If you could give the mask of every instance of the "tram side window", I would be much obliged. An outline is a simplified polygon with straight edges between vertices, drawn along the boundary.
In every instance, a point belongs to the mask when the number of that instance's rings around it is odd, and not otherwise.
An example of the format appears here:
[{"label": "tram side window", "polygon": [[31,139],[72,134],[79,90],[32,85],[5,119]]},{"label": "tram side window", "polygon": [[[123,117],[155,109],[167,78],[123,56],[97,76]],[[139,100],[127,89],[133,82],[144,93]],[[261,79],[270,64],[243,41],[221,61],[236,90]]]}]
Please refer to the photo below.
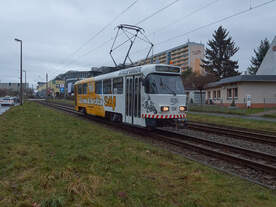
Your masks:
[{"label": "tram side window", "polygon": [[123,94],[123,78],[121,77],[119,78],[114,78],[113,81],[113,90],[114,94]]},{"label": "tram side window", "polygon": [[82,85],[78,85],[78,94],[82,94]]},{"label": "tram side window", "polygon": [[104,80],[103,83],[103,93],[106,94],[112,94],[111,85],[111,79],[107,79],[109,80]]},{"label": "tram side window", "polygon": [[89,82],[88,89],[89,87],[89,92],[90,94],[94,92],[94,86],[92,82],[90,84]]},{"label": "tram side window", "polygon": [[83,84],[83,94],[87,94],[87,84]]},{"label": "tram side window", "polygon": [[96,94],[102,94],[102,81],[96,81],[95,86],[95,90]]}]

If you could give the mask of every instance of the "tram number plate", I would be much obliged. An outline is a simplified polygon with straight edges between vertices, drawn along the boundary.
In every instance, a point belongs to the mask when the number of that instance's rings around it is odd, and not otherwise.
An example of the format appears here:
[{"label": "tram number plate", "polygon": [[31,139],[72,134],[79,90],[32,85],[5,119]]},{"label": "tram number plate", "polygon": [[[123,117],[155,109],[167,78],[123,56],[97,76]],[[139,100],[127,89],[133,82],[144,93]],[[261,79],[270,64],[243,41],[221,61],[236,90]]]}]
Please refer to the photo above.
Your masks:
[{"label": "tram number plate", "polygon": [[171,108],[172,111],[176,111],[177,108],[174,106],[172,107]]}]

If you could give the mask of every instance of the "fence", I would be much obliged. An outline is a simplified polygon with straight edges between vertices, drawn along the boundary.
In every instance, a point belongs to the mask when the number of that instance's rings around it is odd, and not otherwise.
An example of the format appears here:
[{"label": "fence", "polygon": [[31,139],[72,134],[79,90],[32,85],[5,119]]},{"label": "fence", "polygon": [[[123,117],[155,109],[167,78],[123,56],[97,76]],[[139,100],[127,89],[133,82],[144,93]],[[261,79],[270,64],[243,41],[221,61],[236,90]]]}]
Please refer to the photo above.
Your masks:
[{"label": "fence", "polygon": [[247,114],[257,113],[259,112],[268,111],[272,109],[276,109],[276,97],[272,97],[256,98],[252,97],[249,103],[246,98],[240,99],[241,100],[235,99],[234,100],[234,107],[232,104],[233,100],[231,99],[228,100],[223,102],[220,98],[215,100],[214,99],[206,101],[205,102],[205,99],[203,104],[197,104],[189,102],[188,105],[188,110],[190,111],[211,112],[221,113],[240,114],[242,115]]}]

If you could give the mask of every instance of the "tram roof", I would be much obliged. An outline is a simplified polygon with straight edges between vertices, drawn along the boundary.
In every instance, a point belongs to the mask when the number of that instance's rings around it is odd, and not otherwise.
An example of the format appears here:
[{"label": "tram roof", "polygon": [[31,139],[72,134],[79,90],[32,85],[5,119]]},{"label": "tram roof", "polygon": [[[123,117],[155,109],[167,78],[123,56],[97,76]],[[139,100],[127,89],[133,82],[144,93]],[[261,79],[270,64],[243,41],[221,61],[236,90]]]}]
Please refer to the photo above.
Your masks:
[{"label": "tram roof", "polygon": [[[78,81],[74,84],[82,84],[87,83],[93,81],[108,79],[119,77],[127,76],[130,75],[143,74],[147,75],[148,73],[155,72],[163,72],[168,73],[179,74],[180,70],[180,67],[176,66],[169,65],[165,64],[150,64],[146,65],[142,65],[120,70],[113,72],[101,75],[94,77],[89,78]],[[158,71],[155,69],[159,66],[168,67],[178,69],[178,73],[177,71]]]}]

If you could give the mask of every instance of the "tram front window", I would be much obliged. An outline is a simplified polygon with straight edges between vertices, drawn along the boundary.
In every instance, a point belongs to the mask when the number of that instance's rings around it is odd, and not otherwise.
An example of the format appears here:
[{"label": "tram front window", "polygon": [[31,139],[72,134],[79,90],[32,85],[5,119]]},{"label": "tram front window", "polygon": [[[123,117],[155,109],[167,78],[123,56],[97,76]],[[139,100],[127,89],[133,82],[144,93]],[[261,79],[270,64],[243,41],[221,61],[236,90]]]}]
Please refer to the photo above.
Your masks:
[{"label": "tram front window", "polygon": [[146,77],[145,82],[145,92],[151,94],[184,94],[184,88],[182,80],[180,76],[179,75],[161,74],[150,74]]}]

